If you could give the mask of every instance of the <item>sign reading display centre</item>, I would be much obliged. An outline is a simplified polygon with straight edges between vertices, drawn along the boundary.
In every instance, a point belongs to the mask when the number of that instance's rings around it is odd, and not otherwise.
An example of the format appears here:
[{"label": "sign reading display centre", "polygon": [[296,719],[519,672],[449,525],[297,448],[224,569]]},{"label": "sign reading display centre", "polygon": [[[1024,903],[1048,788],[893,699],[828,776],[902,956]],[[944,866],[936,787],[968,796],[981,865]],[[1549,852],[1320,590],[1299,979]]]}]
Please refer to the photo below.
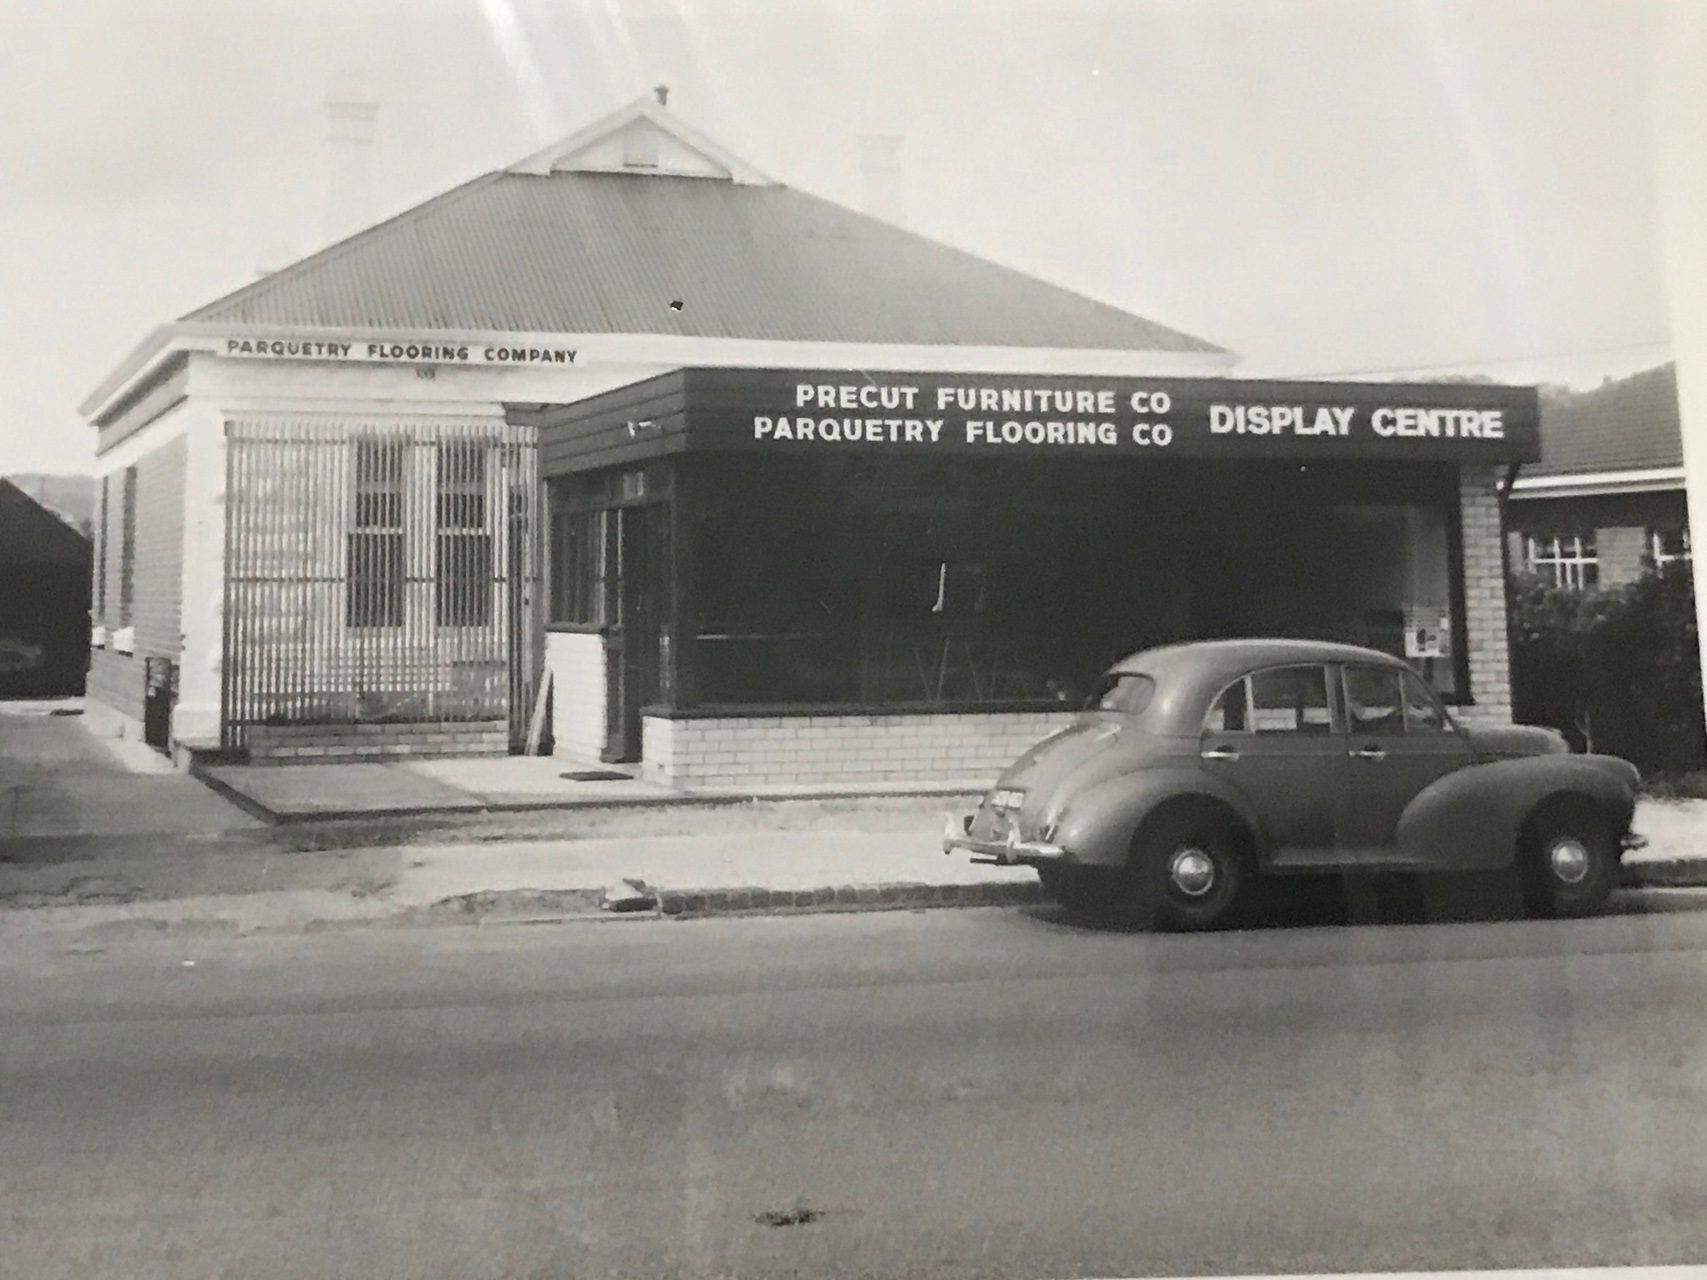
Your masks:
[{"label": "sign reading display centre", "polygon": [[767,371],[742,377],[750,412],[731,413],[724,395],[715,411],[693,417],[696,443],[774,451],[880,446],[929,451],[1066,452],[1153,456],[1287,456],[1452,458],[1467,461],[1526,461],[1538,456],[1537,401],[1532,389],[1480,384],[1319,383],[1194,379],[1089,379],[946,375],[821,375]]}]

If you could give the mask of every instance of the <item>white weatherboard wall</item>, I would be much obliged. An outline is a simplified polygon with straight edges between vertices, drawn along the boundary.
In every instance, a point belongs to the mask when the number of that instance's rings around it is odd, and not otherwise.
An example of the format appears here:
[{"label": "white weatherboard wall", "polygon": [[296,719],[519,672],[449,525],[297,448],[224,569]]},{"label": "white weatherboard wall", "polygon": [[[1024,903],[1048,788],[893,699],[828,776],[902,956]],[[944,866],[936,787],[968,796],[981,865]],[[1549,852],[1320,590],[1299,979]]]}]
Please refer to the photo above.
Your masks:
[{"label": "white weatherboard wall", "polygon": [[649,781],[688,790],[772,786],[860,786],[964,781],[975,788],[987,785],[1027,747],[1072,722],[1073,711],[1054,712],[907,714],[866,714],[672,719],[650,716],[644,718],[642,776]]},{"label": "white weatherboard wall", "polygon": [[553,682],[552,705],[552,727],[555,755],[598,761],[606,740],[606,671],[604,638],[598,634],[551,632],[546,635],[545,660]]},{"label": "white weatherboard wall", "polygon": [[[105,634],[92,633],[91,671],[85,703],[86,724],[98,735],[141,741],[144,732],[141,718],[142,658],[131,653],[136,627],[121,628],[117,623],[123,513],[121,480],[126,467],[139,467],[138,507],[146,506],[153,495],[143,491],[143,474],[174,441],[184,441],[185,464],[181,555],[186,568],[199,553],[191,522],[195,506],[189,487],[193,464],[195,414],[181,401],[97,456],[94,465],[97,485],[110,482],[109,525],[104,538],[97,532],[96,555],[104,544],[107,553]],[[163,548],[145,536],[139,524],[134,550],[133,582],[141,586],[155,577],[143,559],[166,550],[178,555],[180,548]],[[182,650],[167,640],[165,651],[142,654],[182,661]],[[113,655],[123,652],[128,656],[113,663]],[[187,599],[180,597],[180,608],[187,611]],[[121,649],[119,641],[126,636],[130,642]],[[100,610],[92,600],[93,614]],[[156,482],[150,473],[146,483]]]}]

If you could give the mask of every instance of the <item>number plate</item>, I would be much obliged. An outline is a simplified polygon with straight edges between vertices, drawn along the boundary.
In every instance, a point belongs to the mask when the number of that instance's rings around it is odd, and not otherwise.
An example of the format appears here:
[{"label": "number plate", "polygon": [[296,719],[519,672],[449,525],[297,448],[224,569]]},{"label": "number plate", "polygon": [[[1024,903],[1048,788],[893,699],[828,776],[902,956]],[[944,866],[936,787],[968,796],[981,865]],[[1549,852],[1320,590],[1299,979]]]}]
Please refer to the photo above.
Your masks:
[{"label": "number plate", "polygon": [[1007,788],[993,791],[990,797],[990,804],[993,809],[1002,810],[1019,810],[1023,805],[1026,793],[1022,790]]}]

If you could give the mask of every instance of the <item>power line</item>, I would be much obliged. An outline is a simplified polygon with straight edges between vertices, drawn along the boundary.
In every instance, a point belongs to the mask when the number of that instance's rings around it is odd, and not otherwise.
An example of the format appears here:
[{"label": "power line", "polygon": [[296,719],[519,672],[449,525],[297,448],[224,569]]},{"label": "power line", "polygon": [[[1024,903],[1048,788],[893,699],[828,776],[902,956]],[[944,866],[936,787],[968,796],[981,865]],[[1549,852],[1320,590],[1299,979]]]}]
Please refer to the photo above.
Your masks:
[{"label": "power line", "polygon": [[1641,350],[1670,349],[1672,342],[1667,340],[1626,344],[1621,346],[1595,348],[1476,360],[1444,360],[1405,366],[1394,366],[1293,374],[1297,378],[1322,378],[1364,376],[1385,373],[1407,373],[1449,368],[1474,368],[1611,354]]}]

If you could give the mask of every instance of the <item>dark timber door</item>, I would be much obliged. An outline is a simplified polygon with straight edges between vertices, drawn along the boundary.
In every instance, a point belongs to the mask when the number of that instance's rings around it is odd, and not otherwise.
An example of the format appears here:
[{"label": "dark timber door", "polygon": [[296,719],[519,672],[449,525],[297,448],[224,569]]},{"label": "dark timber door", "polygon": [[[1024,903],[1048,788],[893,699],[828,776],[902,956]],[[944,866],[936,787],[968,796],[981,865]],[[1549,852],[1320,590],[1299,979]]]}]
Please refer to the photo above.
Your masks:
[{"label": "dark timber door", "polygon": [[623,507],[612,511],[610,587],[606,652],[607,704],[608,709],[605,759],[610,762],[635,762],[642,757],[642,708],[658,700],[661,690],[661,627],[667,615],[668,549],[668,507],[662,504]]}]

